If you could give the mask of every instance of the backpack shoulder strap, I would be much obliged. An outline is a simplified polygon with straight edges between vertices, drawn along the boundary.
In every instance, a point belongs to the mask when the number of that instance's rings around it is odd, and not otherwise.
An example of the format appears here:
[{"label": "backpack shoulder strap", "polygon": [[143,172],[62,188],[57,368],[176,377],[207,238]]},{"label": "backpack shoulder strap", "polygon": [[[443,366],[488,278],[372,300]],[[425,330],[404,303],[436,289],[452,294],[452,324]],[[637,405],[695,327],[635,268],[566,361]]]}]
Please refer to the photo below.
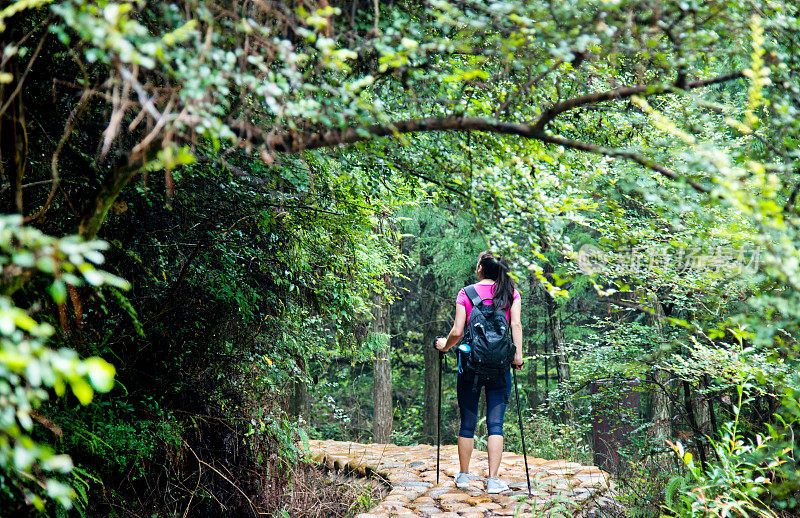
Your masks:
[{"label": "backpack shoulder strap", "polygon": [[474,285],[470,285],[464,288],[466,294],[469,298],[473,308],[478,307],[483,301],[483,300],[478,293]]}]

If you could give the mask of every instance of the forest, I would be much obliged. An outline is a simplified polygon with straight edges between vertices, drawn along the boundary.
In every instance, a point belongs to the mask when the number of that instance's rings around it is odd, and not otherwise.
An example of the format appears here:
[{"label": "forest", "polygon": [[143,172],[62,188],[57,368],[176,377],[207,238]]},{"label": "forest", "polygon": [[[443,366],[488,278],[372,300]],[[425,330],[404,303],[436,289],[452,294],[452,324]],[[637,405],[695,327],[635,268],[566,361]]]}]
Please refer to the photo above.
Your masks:
[{"label": "forest", "polygon": [[[324,440],[411,448],[441,442],[444,462],[460,428],[455,356],[433,347],[453,327],[458,290],[475,282],[477,254],[489,250],[505,258],[520,296],[524,363],[516,375],[504,425],[505,451],[540,458],[603,468],[612,483],[614,504],[591,510],[569,494],[541,507],[523,493],[514,516],[673,517],[800,517],[800,8],[794,0],[172,0],[4,0],[0,10],[0,516],[113,517],[263,516],[280,517],[431,516],[422,512],[367,514],[386,498],[391,480],[322,465],[308,449]],[[475,450],[486,450],[489,437],[484,409],[475,434]]]}]

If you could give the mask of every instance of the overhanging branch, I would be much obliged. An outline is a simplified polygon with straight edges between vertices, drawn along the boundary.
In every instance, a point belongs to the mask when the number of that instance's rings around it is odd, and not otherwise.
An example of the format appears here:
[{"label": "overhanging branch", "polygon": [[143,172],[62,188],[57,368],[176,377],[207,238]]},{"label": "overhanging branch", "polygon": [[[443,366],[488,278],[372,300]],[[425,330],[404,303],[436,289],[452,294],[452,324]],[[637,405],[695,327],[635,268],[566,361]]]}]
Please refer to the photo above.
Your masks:
[{"label": "overhanging branch", "polygon": [[633,152],[626,150],[599,146],[589,143],[567,139],[559,136],[545,135],[538,139],[543,142],[560,145],[566,148],[579,150],[606,156],[626,159],[634,162],[646,168],[654,171],[670,179],[678,181],[684,181],[696,191],[706,194],[710,192],[708,188],[692,180],[684,179],[679,175],[673,171],[659,164],[655,161]]},{"label": "overhanging branch", "polygon": [[[677,85],[665,84],[667,85],[645,85],[630,87],[622,87],[576,97],[563,101],[545,109],[534,124],[536,130],[543,131],[549,122],[553,120],[560,114],[584,106],[614,100],[626,99],[636,95],[643,95],[648,96],[664,94],[678,89]],[[725,82],[743,77],[741,70],[733,73],[706,79],[693,81],[680,85],[680,89],[690,90]]]},{"label": "overhanging branch", "polygon": [[[314,133],[306,136],[296,135],[267,135],[264,139],[267,146],[277,152],[297,152],[304,150],[351,144],[370,140],[376,137],[383,137],[403,134],[439,131],[472,131],[519,136],[527,139],[538,140],[544,143],[560,145],[566,148],[584,151],[600,155],[626,159],[635,162],[672,180],[684,180],[679,174],[648,158],[628,150],[604,147],[589,143],[571,140],[566,138],[547,134],[530,124],[511,123],[490,119],[451,116],[443,118],[426,118],[401,121],[386,125],[377,125],[339,130],[330,130],[323,133]],[[696,192],[709,193],[707,188],[692,180],[685,180]]]},{"label": "overhanging branch", "polygon": [[[411,119],[384,124],[337,129],[308,133],[266,133],[252,124],[242,121],[234,121],[231,126],[243,139],[252,142],[259,139],[270,152],[291,153],[307,150],[345,145],[371,140],[377,137],[386,137],[412,133],[443,131],[482,132],[516,136],[601,155],[629,160],[673,180],[684,181],[696,191],[708,194],[709,189],[695,181],[682,178],[679,174],[651,159],[629,150],[605,147],[545,133],[545,127],[560,114],[577,108],[608,101],[624,99],[637,95],[654,96],[676,91],[676,86],[668,84],[624,87],[576,97],[559,103],[545,110],[534,123],[515,123],[486,118],[457,116]],[[737,71],[730,74],[684,83],[682,90],[689,90],[722,83],[743,77],[742,71]]]}]

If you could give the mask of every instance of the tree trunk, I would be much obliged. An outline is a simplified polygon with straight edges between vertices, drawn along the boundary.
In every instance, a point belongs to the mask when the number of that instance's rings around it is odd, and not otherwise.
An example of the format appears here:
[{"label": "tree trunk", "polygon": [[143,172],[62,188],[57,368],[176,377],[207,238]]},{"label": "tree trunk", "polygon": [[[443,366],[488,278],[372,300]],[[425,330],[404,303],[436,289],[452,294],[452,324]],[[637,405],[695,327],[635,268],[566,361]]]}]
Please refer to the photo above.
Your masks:
[{"label": "tree trunk", "polygon": [[110,171],[103,180],[94,198],[88,205],[78,226],[78,233],[85,238],[92,239],[96,237],[106,218],[113,204],[122,191],[136,175],[142,164],[138,164],[134,166],[117,166]]},{"label": "tree trunk", "polygon": [[704,443],[705,439],[700,428],[696,414],[695,415],[694,403],[691,392],[691,385],[689,381],[683,379],[684,405],[688,422],[694,433],[694,438],[693,442],[696,450],[699,454],[702,469],[706,470],[707,462]]},{"label": "tree trunk", "polygon": [[[541,400],[538,388],[538,365],[534,360],[528,370],[527,377],[528,385],[530,389],[528,393],[528,404],[530,408],[536,408],[541,404]],[[533,353],[538,354],[538,348],[534,342],[533,347]]]},{"label": "tree trunk", "polygon": [[[554,353],[556,362],[556,369],[558,380],[560,386],[568,386],[571,380],[570,366],[568,357],[566,353],[560,317],[557,312],[557,303],[550,293],[544,289],[547,312],[550,343]],[[571,398],[568,394],[564,399],[563,408],[567,421],[572,422],[574,418],[574,407]],[[552,272],[552,265],[550,269]],[[547,274],[547,267],[545,271]]]},{"label": "tree trunk", "polygon": [[162,143],[158,141],[152,143],[148,148],[135,156],[119,157],[116,162],[105,175],[92,200],[84,207],[82,216],[78,226],[78,233],[86,239],[91,239],[95,238],[103,225],[110,209],[122,191],[136,176],[148,162],[156,158],[162,147]]},{"label": "tree trunk", "polygon": [[[550,339],[550,326],[549,319],[546,319],[544,324],[545,326],[545,335],[543,347],[544,351],[543,359],[544,375],[545,384],[544,387],[544,399],[549,410],[550,406],[550,364],[549,360],[551,352]],[[546,306],[546,299],[544,303]]]},{"label": "tree trunk", "polygon": [[432,264],[432,257],[424,251],[420,251],[420,264],[425,272],[419,284],[418,291],[420,298],[420,308],[423,321],[422,329],[423,333],[422,340],[424,363],[423,421],[422,441],[432,444],[436,438],[436,432],[439,427],[437,409],[438,411],[439,354],[434,348],[434,342],[436,335],[438,320],[435,293],[435,278],[430,268]]},{"label": "tree trunk", "polygon": [[712,434],[710,401],[706,395],[695,393],[695,394],[692,400],[693,410],[696,418],[699,432],[707,436]]},{"label": "tree trunk", "polygon": [[374,379],[373,394],[374,404],[373,427],[373,442],[384,443],[390,442],[393,421],[392,398],[392,387],[390,357],[389,308],[382,297],[376,297],[373,313],[372,331],[375,339],[379,342],[377,347],[374,362]]},{"label": "tree trunk", "polygon": [[[540,399],[538,383],[538,365],[535,361],[531,361],[527,371],[527,381],[530,388],[528,392],[528,403],[530,408],[537,408],[540,403]],[[537,280],[535,274],[531,273],[529,277],[529,282],[528,287],[529,291],[528,302],[530,308],[534,308],[537,302],[534,288],[537,284]],[[525,328],[529,330],[529,334],[533,335],[533,330],[535,327],[535,320],[534,316],[536,312],[530,310],[526,313],[530,316]],[[531,351],[535,356],[538,352],[538,345],[535,341],[531,341]]]},{"label": "tree trunk", "polygon": [[[662,440],[671,438],[671,417],[669,409],[670,401],[668,395],[671,391],[671,383],[668,373],[660,369],[656,369],[653,375],[655,388],[653,394],[652,403],[653,407],[652,418],[653,425],[651,429],[652,437]],[[662,331],[661,322],[664,316],[663,308],[655,295],[651,295],[650,300],[653,307],[653,312],[650,316],[650,321],[656,332],[659,338],[658,343],[654,345],[660,348],[662,340]]]},{"label": "tree trunk", "polygon": [[671,438],[671,421],[669,409],[669,399],[667,391],[669,390],[670,382],[668,375],[665,371],[659,369],[654,373],[655,389],[653,393],[652,404],[653,408],[652,413],[652,417],[653,425],[651,429],[652,437],[662,440]]},{"label": "tree trunk", "polygon": [[[2,209],[9,212],[23,213],[23,197],[22,188],[27,160],[28,144],[22,92],[20,91],[12,100],[6,112],[0,120],[0,172],[8,178],[10,195],[4,202]],[[0,87],[0,104],[6,103],[6,94],[10,94],[14,91],[15,82]],[[9,68],[15,79],[20,80],[15,56]]]},{"label": "tree trunk", "polygon": [[[711,428],[710,432],[712,437],[717,438],[718,436],[718,428],[715,414],[713,404],[713,399],[709,393],[707,396],[708,412],[710,427]],[[709,389],[709,377],[706,373],[703,378],[703,383],[705,388],[708,393]]]},{"label": "tree trunk", "polygon": [[290,409],[290,414],[298,418],[302,418],[307,423],[309,422],[310,408],[307,385],[305,381],[301,380],[295,380],[293,383],[293,391]]},{"label": "tree trunk", "polygon": [[606,471],[619,475],[626,471],[627,465],[621,451],[630,445],[635,430],[638,425],[638,412],[641,395],[637,387],[638,381],[607,378],[590,382],[589,391],[595,398],[592,404],[592,435],[595,465]]}]

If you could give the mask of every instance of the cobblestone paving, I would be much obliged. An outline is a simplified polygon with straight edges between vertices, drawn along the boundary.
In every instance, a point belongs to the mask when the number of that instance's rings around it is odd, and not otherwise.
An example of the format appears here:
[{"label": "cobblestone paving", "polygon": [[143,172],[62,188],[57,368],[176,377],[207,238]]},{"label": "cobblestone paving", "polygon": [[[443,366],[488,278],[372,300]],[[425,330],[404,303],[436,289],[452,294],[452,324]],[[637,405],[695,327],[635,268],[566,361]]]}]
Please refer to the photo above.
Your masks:
[{"label": "cobblestone paving", "polygon": [[481,518],[497,516],[594,516],[597,509],[615,505],[610,496],[608,474],[595,467],[562,460],[548,460],[527,455],[532,488],[531,497],[528,496],[523,455],[504,452],[498,476],[510,486],[510,490],[496,496],[485,492],[485,479],[488,468],[487,453],[475,450],[472,457],[470,486],[466,489],[456,489],[454,479],[459,470],[456,445],[441,446],[441,471],[439,485],[436,484],[436,447],[427,445],[405,446],[315,440],[310,442],[311,455],[315,460],[331,469],[345,470],[360,475],[379,476],[388,482],[390,491],[385,499],[367,513],[359,514],[356,518],[420,517],[441,518]]}]

